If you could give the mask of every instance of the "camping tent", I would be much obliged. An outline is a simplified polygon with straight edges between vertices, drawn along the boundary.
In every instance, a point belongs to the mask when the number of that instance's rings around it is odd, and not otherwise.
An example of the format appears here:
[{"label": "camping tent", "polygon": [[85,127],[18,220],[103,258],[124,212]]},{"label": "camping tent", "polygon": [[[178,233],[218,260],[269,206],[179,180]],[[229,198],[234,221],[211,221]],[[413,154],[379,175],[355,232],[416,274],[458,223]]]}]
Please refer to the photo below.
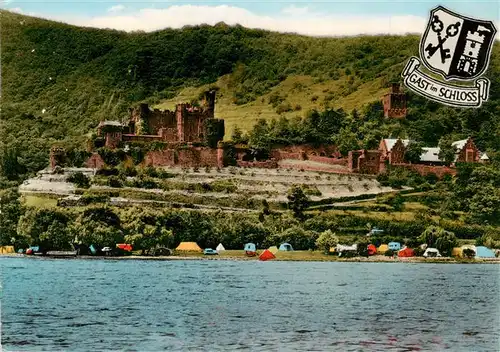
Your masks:
[{"label": "camping tent", "polygon": [[477,246],[476,249],[476,258],[495,258],[495,253],[490,249],[486,247],[482,246]]},{"label": "camping tent", "polygon": [[245,251],[254,252],[256,251],[256,245],[252,243],[246,243],[244,247],[244,249]]},{"label": "camping tent", "polygon": [[293,247],[288,243],[282,243],[279,248],[280,251],[293,251]]},{"label": "camping tent", "polygon": [[390,250],[395,251],[399,251],[401,248],[401,244],[398,242],[389,242],[388,246]]},{"label": "camping tent", "polygon": [[277,246],[272,246],[267,249],[272,253],[275,254],[279,251]]},{"label": "camping tent", "polygon": [[389,249],[388,245],[386,244],[382,244],[378,247],[377,252],[379,254],[385,254]]},{"label": "camping tent", "polygon": [[336,251],[340,253],[340,252],[347,251],[352,251],[356,252],[357,250],[357,244],[351,245],[352,246],[339,244],[336,247]]},{"label": "camping tent", "polygon": [[257,254],[256,251],[256,245],[252,243],[246,243],[244,247],[245,254],[248,256],[255,256]]},{"label": "camping tent", "polygon": [[197,251],[201,252],[202,250],[198,245],[196,242],[181,242],[177,248],[175,249],[178,251]]},{"label": "camping tent", "polygon": [[121,249],[125,251],[130,251],[128,252],[132,251],[133,248],[132,245],[128,244],[116,244],[116,248],[117,248]]},{"label": "camping tent", "polygon": [[405,248],[399,251],[398,252],[398,257],[411,257],[415,256],[414,250],[410,248],[406,247]]},{"label": "camping tent", "polygon": [[462,257],[463,255],[463,249],[460,247],[454,247],[452,250],[451,255],[454,257]]},{"label": "camping tent", "polygon": [[423,256],[426,257],[441,257],[441,255],[437,249],[435,248],[427,248],[424,253]]},{"label": "camping tent", "polygon": [[225,247],[221,244],[223,243],[219,243],[216,248],[217,253],[218,252],[223,251],[225,251]]},{"label": "camping tent", "polygon": [[368,254],[369,255],[375,255],[377,253],[377,249],[374,244],[370,244],[367,246]]},{"label": "camping tent", "polygon": [[1,246],[0,249],[0,254],[8,254],[15,253],[14,247],[12,246]]},{"label": "camping tent", "polygon": [[263,253],[259,256],[259,260],[264,261],[271,260],[276,258],[274,254],[270,251],[267,249],[262,252]]}]

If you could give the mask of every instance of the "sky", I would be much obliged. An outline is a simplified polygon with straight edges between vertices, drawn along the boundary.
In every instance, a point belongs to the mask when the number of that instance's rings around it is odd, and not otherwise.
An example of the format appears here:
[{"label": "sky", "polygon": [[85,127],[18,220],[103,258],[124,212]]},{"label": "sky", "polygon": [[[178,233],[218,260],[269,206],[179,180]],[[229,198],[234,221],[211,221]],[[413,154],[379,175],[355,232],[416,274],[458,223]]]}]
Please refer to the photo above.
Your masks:
[{"label": "sky", "polygon": [[429,0],[343,1],[322,0],[310,1],[275,1],[253,0],[213,1],[191,0],[155,0],[143,1],[119,0],[115,1],[103,0],[88,0],[84,1],[64,0],[0,0],[2,8],[25,14],[82,26],[117,29],[128,31],[151,31],[169,27],[180,28],[186,25],[226,23],[231,25],[237,23],[250,28],[259,28],[283,32],[291,32],[308,35],[323,36],[355,35],[362,34],[387,34],[424,33],[430,10],[440,4],[453,11],[470,17],[494,21],[497,28],[497,39],[500,39],[500,0],[485,0],[481,1],[462,0],[434,2]]}]

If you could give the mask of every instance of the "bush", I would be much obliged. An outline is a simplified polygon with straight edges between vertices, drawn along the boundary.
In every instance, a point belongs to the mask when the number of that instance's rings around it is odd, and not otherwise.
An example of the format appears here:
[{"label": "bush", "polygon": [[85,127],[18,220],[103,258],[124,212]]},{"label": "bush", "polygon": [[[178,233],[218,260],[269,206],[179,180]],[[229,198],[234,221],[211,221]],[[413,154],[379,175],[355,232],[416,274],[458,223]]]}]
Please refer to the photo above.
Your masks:
[{"label": "bush", "polygon": [[293,111],[292,107],[290,103],[281,103],[276,109],[276,113],[281,114],[287,112]]},{"label": "bush", "polygon": [[157,182],[152,178],[150,177],[143,177],[141,180],[142,189],[143,188],[148,189],[152,189],[159,188],[159,186]]},{"label": "bush", "polygon": [[117,176],[119,175],[119,171],[118,169],[113,167],[108,167],[106,166],[96,171],[96,175],[105,176]]},{"label": "bush", "polygon": [[126,156],[125,152],[121,149],[120,149],[99,148],[97,151],[98,153],[106,164],[109,165],[116,166],[125,159]]},{"label": "bush", "polygon": [[154,178],[158,177],[158,173],[156,169],[152,166],[147,166],[147,167],[143,169],[143,174]]},{"label": "bush", "polygon": [[123,183],[121,179],[119,177],[115,176],[110,176],[108,180],[108,182],[109,186],[115,188],[119,188],[123,187]]},{"label": "bush", "polygon": [[90,187],[90,179],[85,175],[81,172],[76,172],[68,177],[68,181],[74,184],[79,188],[85,188],[85,189]]},{"label": "bush", "polygon": [[84,193],[78,202],[82,204],[82,205],[86,205],[98,203],[104,203],[109,202],[110,198],[109,194],[101,193],[103,194],[85,193]]},{"label": "bush", "polygon": [[429,173],[425,175],[425,178],[428,183],[432,185],[437,183],[439,180],[439,179],[435,173]]},{"label": "bush", "polygon": [[423,255],[425,251],[425,250],[421,248],[419,246],[413,249],[414,251],[415,256],[419,257],[423,256]]},{"label": "bush", "polygon": [[57,165],[57,167],[56,165],[52,172],[54,174],[64,174],[64,170],[61,166]]},{"label": "bush", "polygon": [[132,177],[137,176],[138,173],[136,168],[132,166],[128,166],[120,170],[120,174],[126,177]]},{"label": "bush", "polygon": [[395,252],[394,254],[394,251],[393,251],[389,249],[390,250],[387,250],[384,254],[385,256],[390,257],[394,256]]},{"label": "bush", "polygon": [[474,258],[475,254],[476,254],[474,250],[469,248],[465,248],[462,252],[463,257],[470,259]]},{"label": "bush", "polygon": [[214,191],[214,192],[218,192],[233,193],[237,191],[237,187],[232,181],[228,180],[217,180],[211,183],[210,184],[210,189]]},{"label": "bush", "polygon": [[325,253],[329,253],[329,248],[334,247],[338,244],[339,240],[337,236],[330,230],[326,230],[321,233],[315,242],[316,248],[324,250]]},{"label": "bush", "polygon": [[302,187],[303,190],[305,195],[310,196],[318,196],[318,197],[322,195],[321,190],[320,192],[316,185],[305,185],[306,184],[302,185]]}]

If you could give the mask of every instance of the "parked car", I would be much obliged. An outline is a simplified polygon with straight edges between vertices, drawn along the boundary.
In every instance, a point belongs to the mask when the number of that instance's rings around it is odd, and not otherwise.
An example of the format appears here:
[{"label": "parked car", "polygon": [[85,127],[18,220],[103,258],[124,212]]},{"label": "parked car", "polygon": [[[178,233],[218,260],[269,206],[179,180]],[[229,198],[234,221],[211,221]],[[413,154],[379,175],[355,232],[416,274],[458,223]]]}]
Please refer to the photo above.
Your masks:
[{"label": "parked car", "polygon": [[204,255],[218,255],[218,252],[216,250],[209,248],[207,248],[203,251]]}]

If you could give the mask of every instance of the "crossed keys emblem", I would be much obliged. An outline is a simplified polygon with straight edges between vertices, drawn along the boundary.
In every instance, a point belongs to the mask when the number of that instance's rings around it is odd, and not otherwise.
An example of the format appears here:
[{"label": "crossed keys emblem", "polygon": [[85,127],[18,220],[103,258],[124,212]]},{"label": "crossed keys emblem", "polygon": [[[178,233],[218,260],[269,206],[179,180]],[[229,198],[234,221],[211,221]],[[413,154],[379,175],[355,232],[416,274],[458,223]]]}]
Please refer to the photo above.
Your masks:
[{"label": "crossed keys emblem", "polygon": [[446,60],[451,57],[450,53],[450,49],[444,49],[443,45],[448,38],[456,36],[459,32],[460,22],[455,23],[448,26],[445,31],[446,35],[442,38],[442,33],[444,29],[444,25],[437,15],[433,15],[431,22],[431,27],[433,32],[437,33],[438,40],[438,44],[436,45],[429,43],[425,49],[428,54],[427,58],[430,59],[437,51],[439,48],[441,58],[441,62],[444,64]]}]

